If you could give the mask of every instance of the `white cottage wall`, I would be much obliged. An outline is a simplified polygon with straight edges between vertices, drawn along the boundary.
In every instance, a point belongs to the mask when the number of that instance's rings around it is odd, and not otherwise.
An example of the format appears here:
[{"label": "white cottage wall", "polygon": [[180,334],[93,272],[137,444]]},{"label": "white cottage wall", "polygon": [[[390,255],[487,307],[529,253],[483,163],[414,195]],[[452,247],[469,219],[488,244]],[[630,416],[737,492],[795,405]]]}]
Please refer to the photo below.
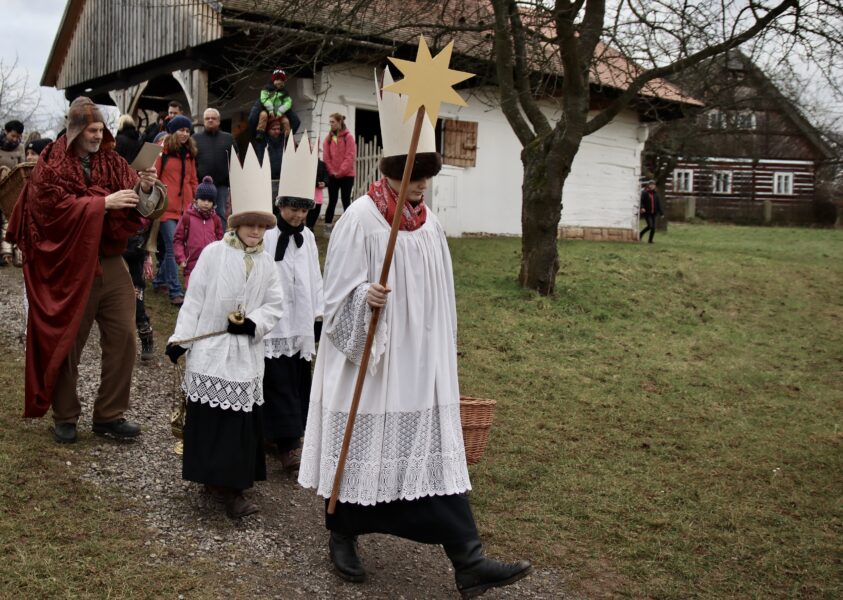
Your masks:
[{"label": "white cottage wall", "polygon": [[[437,190],[436,179],[427,200],[442,222],[448,234],[481,233],[512,235],[521,235],[521,189],[523,170],[520,160],[520,145],[501,110],[490,106],[490,99],[495,99],[492,90],[480,89],[464,95],[468,107],[442,106],[440,116],[478,122],[476,167],[449,167],[442,172],[447,178]],[[584,139],[565,186],[561,228],[600,228],[636,230],[638,207],[638,182],[643,144],[639,139],[640,122],[636,113],[626,110],[607,126]],[[335,65],[322,70],[313,81],[313,128],[320,127],[323,139],[328,129],[328,116],[336,111],[345,115],[348,127],[355,132],[355,108],[376,110],[372,69],[353,65]],[[554,113],[552,105],[546,103],[545,111],[551,119]]]}]

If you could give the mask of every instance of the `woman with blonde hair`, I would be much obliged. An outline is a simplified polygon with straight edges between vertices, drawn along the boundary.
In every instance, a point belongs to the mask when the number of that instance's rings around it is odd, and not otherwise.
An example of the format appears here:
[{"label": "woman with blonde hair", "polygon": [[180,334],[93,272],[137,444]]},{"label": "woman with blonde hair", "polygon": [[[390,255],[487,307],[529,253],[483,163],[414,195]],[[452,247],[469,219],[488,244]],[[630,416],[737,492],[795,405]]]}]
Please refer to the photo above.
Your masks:
[{"label": "woman with blonde hair", "polygon": [[135,159],[143,143],[137,130],[135,122],[132,116],[128,114],[124,114],[119,117],[116,138],[116,144],[115,149],[117,153],[130,163]]},{"label": "woman with blonde hair", "polygon": [[177,115],[166,124],[167,137],[162,140],[163,151],[156,163],[159,179],[167,187],[168,203],[167,209],[160,218],[159,236],[163,239],[165,250],[164,258],[159,265],[153,285],[157,290],[168,292],[171,304],[179,306],[183,303],[184,295],[179,279],[178,268],[175,258],[173,240],[176,227],[184,212],[192,205],[198,182],[195,162],[197,151],[196,142],[191,138],[192,124],[188,118],[182,115]]},{"label": "woman with blonde hair", "polygon": [[323,160],[327,168],[329,200],[325,215],[326,229],[330,230],[338,197],[341,193],[343,210],[347,210],[351,202],[351,197],[356,171],[355,163],[356,159],[356,145],[352,134],[345,124],[345,116],[339,113],[332,113],[329,119],[330,131],[323,143]]}]

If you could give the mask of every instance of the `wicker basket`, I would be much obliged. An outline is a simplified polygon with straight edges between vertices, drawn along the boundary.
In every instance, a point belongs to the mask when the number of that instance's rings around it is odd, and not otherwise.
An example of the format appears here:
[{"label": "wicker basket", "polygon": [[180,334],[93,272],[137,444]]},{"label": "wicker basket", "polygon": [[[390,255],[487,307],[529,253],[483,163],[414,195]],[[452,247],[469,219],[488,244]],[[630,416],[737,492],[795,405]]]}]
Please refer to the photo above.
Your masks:
[{"label": "wicker basket", "polygon": [[485,450],[494,416],[496,401],[462,396],[460,400],[460,410],[462,427],[467,463],[473,465],[480,462]]},{"label": "wicker basket", "polygon": [[10,218],[16,202],[20,194],[36,163],[34,162],[25,162],[17,165],[6,174],[0,178],[0,208],[7,219]]}]

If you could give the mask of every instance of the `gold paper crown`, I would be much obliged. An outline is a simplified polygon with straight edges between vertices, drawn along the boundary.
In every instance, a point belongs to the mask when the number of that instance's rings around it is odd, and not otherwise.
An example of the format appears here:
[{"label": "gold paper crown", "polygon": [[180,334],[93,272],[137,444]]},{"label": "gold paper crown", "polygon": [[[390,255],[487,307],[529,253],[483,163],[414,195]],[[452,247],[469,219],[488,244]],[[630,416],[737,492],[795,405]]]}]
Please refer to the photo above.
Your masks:
[{"label": "gold paper crown", "polygon": [[[410,146],[414,124],[413,118],[405,122],[404,117],[408,101],[406,96],[393,92],[382,90],[378,82],[377,71],[375,71],[375,81],[384,157],[406,155]],[[417,149],[417,153],[436,152],[435,135],[433,127],[428,119],[424,119]],[[383,73],[383,89],[393,83],[393,79],[388,68]]]},{"label": "gold paper crown", "polygon": [[241,169],[236,153],[232,152],[231,156],[229,173],[231,197],[231,208],[232,212],[229,222],[233,228],[244,221],[242,217],[248,214],[253,214],[263,217],[262,221],[270,225],[275,221],[272,209],[272,191],[270,162],[267,157],[262,166],[258,159],[253,146],[249,144],[244,162]]},{"label": "gold paper crown", "polygon": [[318,164],[318,136],[316,144],[312,146],[309,140],[307,131],[305,130],[297,147],[292,136],[289,137],[284,152],[279,181],[278,196],[304,198],[313,200],[315,194],[316,176]]}]

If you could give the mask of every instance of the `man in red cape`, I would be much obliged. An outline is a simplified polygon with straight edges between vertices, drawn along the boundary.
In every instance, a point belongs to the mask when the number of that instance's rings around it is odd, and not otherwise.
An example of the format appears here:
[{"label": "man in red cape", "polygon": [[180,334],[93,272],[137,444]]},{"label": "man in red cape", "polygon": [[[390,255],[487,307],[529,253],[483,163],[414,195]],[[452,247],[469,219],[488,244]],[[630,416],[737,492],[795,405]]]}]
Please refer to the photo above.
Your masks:
[{"label": "man in red cape", "polygon": [[128,238],[140,228],[144,214],[150,216],[166,202],[166,195],[153,170],[137,173],[113,149],[115,140],[105,126],[101,112],[89,98],[79,97],[70,105],[66,135],[47,146],[23,190],[10,220],[7,239],[19,245],[25,255],[24,274],[29,304],[27,333],[24,417],[42,417],[52,405],[54,422],[53,434],[57,442],[76,442],[76,424],[82,409],[76,392],[79,358],[95,319],[101,333],[102,377],[93,412],[93,432],[123,439],[136,437],[141,430],[122,416],[128,408],[131,377],[135,359],[134,326],[135,300],[130,276],[122,256]]}]

